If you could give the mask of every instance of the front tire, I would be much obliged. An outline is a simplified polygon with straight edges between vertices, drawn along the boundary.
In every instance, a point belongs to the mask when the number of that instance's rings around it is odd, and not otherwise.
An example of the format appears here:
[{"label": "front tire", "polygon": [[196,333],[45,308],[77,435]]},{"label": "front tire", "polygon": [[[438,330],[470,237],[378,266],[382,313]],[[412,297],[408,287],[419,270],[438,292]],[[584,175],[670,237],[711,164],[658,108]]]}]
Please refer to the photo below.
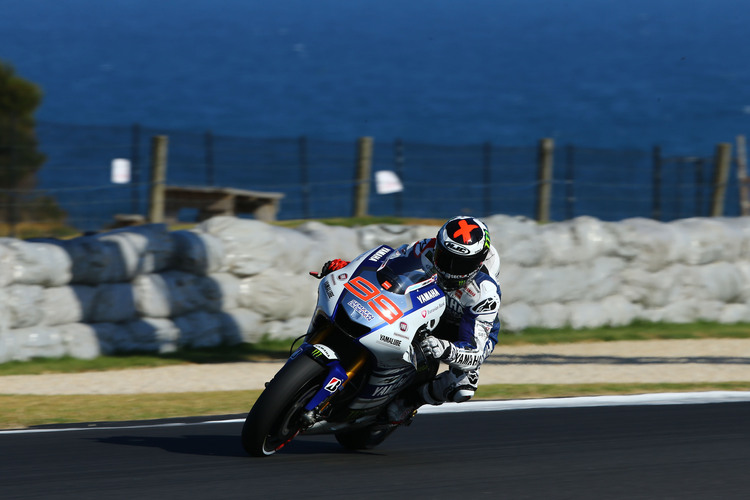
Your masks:
[{"label": "front tire", "polygon": [[269,383],[248,414],[242,430],[242,445],[248,454],[259,457],[271,455],[280,449],[298,434],[302,427],[300,418],[305,406],[321,387],[326,369],[319,363],[304,354],[287,363]]}]

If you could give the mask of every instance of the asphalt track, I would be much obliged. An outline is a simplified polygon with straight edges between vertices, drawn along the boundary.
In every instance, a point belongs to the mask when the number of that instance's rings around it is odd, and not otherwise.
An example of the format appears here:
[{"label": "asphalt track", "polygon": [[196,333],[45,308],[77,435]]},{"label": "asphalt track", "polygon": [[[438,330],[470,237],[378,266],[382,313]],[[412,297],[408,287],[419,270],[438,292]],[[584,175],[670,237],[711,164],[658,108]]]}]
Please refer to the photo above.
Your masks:
[{"label": "asphalt track", "polygon": [[410,427],[398,430],[380,447],[370,452],[346,452],[329,436],[301,436],[275,456],[259,459],[247,457],[239,445],[241,422],[208,423],[158,426],[126,424],[28,433],[0,433],[0,497],[4,499],[105,499],[364,498],[398,498],[619,499],[750,499],[750,402],[727,403],[525,409],[420,415]]}]

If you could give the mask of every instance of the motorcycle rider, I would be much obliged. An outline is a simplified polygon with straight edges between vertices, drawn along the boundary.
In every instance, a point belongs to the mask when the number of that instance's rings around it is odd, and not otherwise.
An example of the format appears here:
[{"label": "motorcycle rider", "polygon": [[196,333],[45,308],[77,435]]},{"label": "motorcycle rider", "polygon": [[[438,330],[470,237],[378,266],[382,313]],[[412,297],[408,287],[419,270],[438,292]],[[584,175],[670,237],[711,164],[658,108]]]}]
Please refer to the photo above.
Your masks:
[{"label": "motorcycle rider", "polygon": [[[467,216],[458,216],[447,221],[440,229],[435,238],[427,238],[400,247],[395,251],[406,256],[411,252],[421,259],[424,270],[437,276],[437,283],[446,294],[446,309],[437,327],[424,338],[421,344],[424,353],[447,364],[449,369],[437,375],[430,381],[403,394],[388,406],[388,423],[399,424],[411,419],[419,406],[424,404],[439,405],[446,401],[463,402],[469,400],[477,390],[480,366],[493,350],[496,343],[500,325],[498,315],[501,297],[498,276],[500,265],[497,250],[491,245],[489,230],[481,220]],[[315,276],[322,277],[347,265],[348,261],[336,259],[325,263],[320,274],[310,273]]]}]

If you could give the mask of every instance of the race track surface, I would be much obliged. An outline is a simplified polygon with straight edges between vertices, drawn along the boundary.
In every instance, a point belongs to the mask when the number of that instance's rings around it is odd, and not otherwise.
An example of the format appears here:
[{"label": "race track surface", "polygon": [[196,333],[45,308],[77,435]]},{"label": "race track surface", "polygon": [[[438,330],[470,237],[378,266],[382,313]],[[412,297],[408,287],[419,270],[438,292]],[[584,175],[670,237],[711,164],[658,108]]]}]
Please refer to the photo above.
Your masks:
[{"label": "race track surface", "polygon": [[369,452],[346,452],[329,436],[301,436],[275,456],[261,459],[247,458],[239,442],[241,422],[149,427],[124,427],[0,435],[0,498],[91,499],[378,498],[399,498],[618,499],[750,499],[750,402],[735,403],[546,409],[419,415],[411,427],[400,429],[379,448]]}]

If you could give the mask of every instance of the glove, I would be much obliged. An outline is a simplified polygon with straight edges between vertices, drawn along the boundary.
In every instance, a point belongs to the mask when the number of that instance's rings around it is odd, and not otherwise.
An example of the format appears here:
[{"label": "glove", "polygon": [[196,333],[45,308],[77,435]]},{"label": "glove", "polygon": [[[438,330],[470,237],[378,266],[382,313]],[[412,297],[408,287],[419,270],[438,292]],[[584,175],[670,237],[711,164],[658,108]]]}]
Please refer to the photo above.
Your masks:
[{"label": "glove", "polygon": [[331,273],[344,267],[349,264],[349,261],[345,261],[340,259],[335,259],[330,261],[329,261],[324,264],[320,273],[315,272],[311,271],[309,274],[319,279],[321,279]]},{"label": "glove", "polygon": [[453,346],[451,342],[428,335],[421,341],[421,346],[425,354],[436,359],[444,360],[448,358],[452,352]]}]

